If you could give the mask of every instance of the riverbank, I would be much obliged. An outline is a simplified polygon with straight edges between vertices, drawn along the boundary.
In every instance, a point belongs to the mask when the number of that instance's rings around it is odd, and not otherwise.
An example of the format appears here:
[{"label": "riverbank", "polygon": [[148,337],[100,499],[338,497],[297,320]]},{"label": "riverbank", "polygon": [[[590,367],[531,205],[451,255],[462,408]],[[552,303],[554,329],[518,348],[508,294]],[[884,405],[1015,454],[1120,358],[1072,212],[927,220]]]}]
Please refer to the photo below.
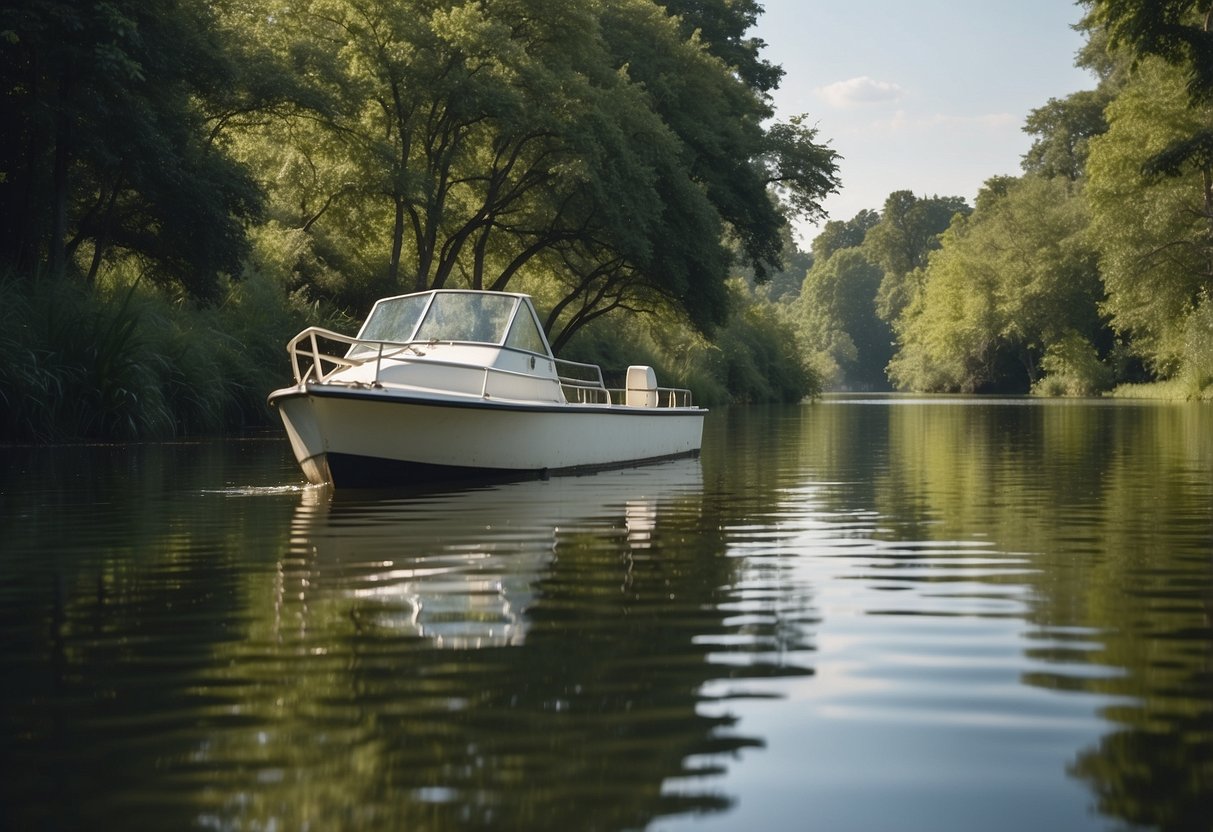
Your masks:
[{"label": "riverbank", "polygon": [[1158,382],[1120,385],[1105,395],[1112,398],[1123,399],[1146,399],[1153,400],[1213,402],[1213,383],[1203,386],[1186,379],[1172,379]]},{"label": "riverbank", "polygon": [[137,279],[126,285],[85,286],[79,281],[0,279],[0,349],[7,358],[0,366],[0,440],[43,442],[88,439],[158,439],[184,435],[233,433],[269,422],[264,394],[288,372],[283,345],[288,337],[312,322],[340,323],[334,315],[291,294],[270,279],[253,272],[242,281],[225,285],[221,300],[211,307],[173,298],[152,284]]},{"label": "riverbank", "polygon": [[[218,303],[206,304],[176,296],[150,281],[118,271],[95,287],[77,279],[0,277],[0,350],[6,359],[0,366],[0,442],[41,443],[87,440],[155,440],[182,436],[231,435],[278,422],[266,404],[266,395],[292,376],[284,344],[306,326],[320,326],[353,335],[359,324],[355,314],[309,298],[302,290],[292,290],[284,278],[248,267],[242,280],[225,282]],[[561,353],[564,358],[602,365],[605,372],[620,371],[630,364],[649,364],[674,386],[691,388],[698,403],[713,406],[735,403],[794,402],[819,393],[819,378],[806,366],[785,321],[771,303],[735,291],[736,314],[708,340],[684,322],[658,316],[620,315],[586,326]]]}]

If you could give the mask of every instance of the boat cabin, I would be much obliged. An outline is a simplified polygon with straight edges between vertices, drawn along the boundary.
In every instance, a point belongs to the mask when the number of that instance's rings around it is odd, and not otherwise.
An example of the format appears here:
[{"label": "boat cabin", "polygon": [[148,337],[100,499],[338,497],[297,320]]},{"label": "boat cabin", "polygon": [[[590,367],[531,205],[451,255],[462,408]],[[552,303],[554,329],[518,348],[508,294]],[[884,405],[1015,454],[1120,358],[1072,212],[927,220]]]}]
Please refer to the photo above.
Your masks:
[{"label": "boat cabin", "polygon": [[544,402],[565,402],[556,362],[529,297],[524,295],[463,290],[436,290],[378,300],[345,357],[361,365],[339,374],[340,378],[367,381],[380,388],[405,387],[458,396],[472,395],[484,399]]},{"label": "boat cabin", "polygon": [[[599,367],[555,358],[530,298],[523,294],[457,290],[435,290],[380,299],[354,339],[316,328],[305,330],[289,346],[297,384],[319,383],[388,392],[410,390],[438,397],[539,404],[620,405],[645,408],[691,406],[689,391],[659,388],[651,367],[628,367],[626,390],[607,390]],[[332,351],[326,344],[343,344],[344,356]]]}]

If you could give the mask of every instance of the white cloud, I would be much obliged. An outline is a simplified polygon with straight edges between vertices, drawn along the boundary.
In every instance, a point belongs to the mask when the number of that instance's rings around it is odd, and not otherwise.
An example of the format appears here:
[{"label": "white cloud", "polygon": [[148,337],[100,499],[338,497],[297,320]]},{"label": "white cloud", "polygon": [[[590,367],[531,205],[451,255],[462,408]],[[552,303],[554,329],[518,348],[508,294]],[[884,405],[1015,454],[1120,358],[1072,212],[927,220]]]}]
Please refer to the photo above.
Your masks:
[{"label": "white cloud", "polygon": [[876,80],[866,76],[861,76],[844,81],[837,82],[817,89],[817,93],[831,106],[843,108],[896,101],[902,98],[905,92],[902,87],[894,83]]}]

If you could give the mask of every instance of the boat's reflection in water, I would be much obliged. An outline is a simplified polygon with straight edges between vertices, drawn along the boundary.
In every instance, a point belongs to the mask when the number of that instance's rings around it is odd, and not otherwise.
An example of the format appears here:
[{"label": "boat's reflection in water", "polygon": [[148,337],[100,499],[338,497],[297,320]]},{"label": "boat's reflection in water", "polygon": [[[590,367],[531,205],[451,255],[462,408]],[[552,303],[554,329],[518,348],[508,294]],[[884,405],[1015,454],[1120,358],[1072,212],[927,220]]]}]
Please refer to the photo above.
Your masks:
[{"label": "boat's reflection in water", "polygon": [[[684,460],[582,476],[428,493],[310,492],[295,510],[288,549],[278,561],[270,652],[300,672],[298,693],[274,694],[309,717],[290,741],[302,784],[334,775],[332,769],[352,747],[358,758],[331,805],[321,800],[310,814],[287,809],[272,818],[285,823],[329,819],[357,793],[360,806],[397,828],[503,828],[578,828],[641,829],[658,816],[724,811],[731,800],[718,792],[720,777],[739,750],[762,742],[739,735],[722,693],[702,694],[714,680],[790,672],[763,659],[759,637],[741,632],[716,605],[733,581],[736,560],[722,556],[724,544],[697,459]],[[741,652],[753,643],[753,661],[740,662]],[[338,749],[330,739],[339,735],[351,737]]]},{"label": "boat's reflection in water", "polygon": [[440,648],[471,648],[522,644],[528,632],[527,610],[533,602],[537,584],[553,563],[560,539],[598,542],[641,552],[650,549],[662,506],[675,504],[694,511],[702,494],[702,471],[696,458],[592,474],[440,491],[333,491],[327,488],[308,488],[293,518],[289,556],[281,562],[279,586],[280,599],[353,601],[361,626],[423,638]]}]

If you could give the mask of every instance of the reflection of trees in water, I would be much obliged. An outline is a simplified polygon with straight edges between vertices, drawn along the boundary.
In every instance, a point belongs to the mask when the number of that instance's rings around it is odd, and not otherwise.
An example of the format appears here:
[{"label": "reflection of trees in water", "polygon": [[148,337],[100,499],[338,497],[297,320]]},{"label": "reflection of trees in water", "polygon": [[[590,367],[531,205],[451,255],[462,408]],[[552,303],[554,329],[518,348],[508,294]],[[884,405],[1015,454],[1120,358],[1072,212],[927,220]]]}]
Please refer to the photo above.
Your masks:
[{"label": "reflection of trees in water", "polygon": [[332,828],[631,828],[670,812],[723,810],[730,799],[707,774],[749,743],[705,696],[725,678],[812,672],[770,655],[803,648],[813,629],[811,609],[738,610],[741,600],[812,604],[804,587],[782,588],[778,562],[739,546],[751,523],[757,552],[776,550],[771,511],[809,481],[824,511],[870,511],[899,562],[928,557],[896,541],[954,540],[981,528],[994,552],[1012,550],[1031,568],[978,578],[1025,589],[1028,686],[1106,696],[1107,735],[1075,755],[1069,774],[1088,783],[1103,815],[1159,829],[1202,829],[1213,788],[1213,631],[1208,554],[1213,543],[1213,432],[1208,408],[1044,405],[813,407],[716,413],[707,427],[720,453],[706,453],[691,475],[654,490],[615,474],[457,494],[299,505],[299,498],[198,496],[217,481],[255,481],[256,460],[228,479],[207,468],[209,448],[98,449],[105,473],[69,461],[48,475],[85,484],[32,496],[25,466],[0,466],[5,502],[0,615],[7,671],[0,692],[1,826],[88,826],[119,818],[126,829],[328,826]]},{"label": "reflection of trees in water", "polygon": [[232,682],[247,691],[241,702],[249,727],[214,731],[199,756],[206,769],[228,773],[213,782],[215,824],[458,828],[639,828],[663,814],[722,810],[731,802],[711,786],[712,767],[759,740],[734,735],[731,717],[702,714],[702,688],[712,680],[810,672],[756,654],[778,636],[775,623],[754,625],[729,649],[757,651],[752,661],[721,666],[712,658],[742,626],[726,624],[719,602],[730,590],[735,562],[722,557],[725,520],[704,504],[699,466],[693,461],[653,469],[375,503],[344,500],[299,508],[275,587],[273,612],[259,612],[251,639],[232,654]]},{"label": "reflection of trees in water", "polygon": [[[1117,726],[1094,747],[1078,754],[1069,771],[1092,787],[1102,813],[1159,830],[1205,830],[1213,828],[1213,631],[1213,578],[1208,557],[1213,548],[1213,482],[1205,485],[1203,498],[1187,489],[1169,488],[1167,471],[1158,471],[1150,486],[1155,498],[1129,514],[1119,537],[1106,543],[1108,561],[1092,587],[1091,618],[1101,628],[1099,662],[1124,669],[1126,674],[1094,683],[1094,689],[1125,699],[1125,703],[1107,709],[1103,715]],[[1122,493],[1118,505],[1128,505]]]},{"label": "reflection of trees in water", "polygon": [[1158,715],[1142,714],[1143,720],[1133,720],[1133,727],[1111,733],[1103,738],[1097,747],[1081,753],[1069,773],[1088,782],[1097,795],[1100,813],[1151,829],[1202,832],[1210,828],[1210,793],[1213,788],[1213,708],[1189,716],[1174,715],[1164,721]]},{"label": "reflection of trees in water", "polygon": [[[705,662],[705,651],[692,646],[685,624],[670,626],[681,611],[644,610],[639,603],[616,599],[624,576],[618,545],[604,547],[593,535],[577,535],[573,540],[558,540],[554,560],[539,582],[536,597],[526,613],[531,627],[524,643],[508,648],[417,651],[401,674],[388,673],[374,638],[359,638],[351,671],[363,701],[384,703],[385,709],[373,716],[384,755],[377,766],[382,793],[445,794],[449,799],[425,810],[453,822],[462,818],[506,828],[578,828],[590,818],[597,829],[636,828],[661,813],[683,808],[716,809],[726,802],[711,793],[664,799],[661,790],[664,779],[684,773],[683,762],[689,754],[736,749],[747,741],[716,734],[723,721],[696,714],[696,689],[716,672]],[[632,573],[631,592],[643,594],[655,589],[648,575]],[[677,578],[660,582],[662,591],[686,592]]]},{"label": "reflection of trees in water", "polygon": [[5,823],[45,828],[120,822],[125,829],[201,828],[634,828],[670,812],[723,810],[730,802],[712,783],[732,754],[759,741],[736,735],[731,717],[701,713],[707,681],[809,672],[771,657],[772,645],[796,642],[772,622],[725,623],[736,561],[724,557],[724,532],[741,511],[726,500],[705,501],[699,461],[467,492],[317,502],[318,493],[238,499],[201,493],[221,481],[257,481],[256,453],[236,465],[245,474],[217,475],[234,462],[218,458],[196,473],[190,465],[210,449],[105,451],[105,472],[66,462],[48,475],[57,481],[80,468],[88,490],[55,489],[9,508],[23,520],[8,542],[0,621],[18,645],[4,650],[8,671],[0,695]]},{"label": "reflection of trees in water", "polygon": [[1208,557],[1213,547],[1213,417],[1207,406],[1040,402],[899,404],[893,400],[861,407],[816,406],[803,412],[800,446],[819,478],[844,484],[828,493],[842,510],[873,504],[892,540],[956,540],[980,530],[999,550],[1020,552],[1032,569],[1022,574],[979,578],[986,582],[1025,584],[1032,602],[1026,621],[1034,628],[1026,657],[1051,667],[1023,675],[1024,683],[1059,692],[1087,692],[1121,703],[1102,710],[1112,729],[1095,747],[1079,751],[1068,773],[1089,783],[1103,815],[1165,830],[1208,830],[1213,793],[1213,589]]},{"label": "reflection of trees in water", "polygon": [[179,776],[182,764],[195,752],[198,732],[211,724],[224,693],[208,686],[215,656],[243,637],[246,615],[240,590],[259,552],[241,553],[239,542],[257,539],[262,527],[281,528],[290,507],[270,501],[228,501],[222,495],[200,496],[226,471],[241,482],[256,481],[281,454],[280,443],[187,443],[132,448],[123,445],[3,450],[0,460],[0,540],[0,654],[4,667],[0,707],[0,829],[189,828],[197,816],[191,804],[198,785]]}]

